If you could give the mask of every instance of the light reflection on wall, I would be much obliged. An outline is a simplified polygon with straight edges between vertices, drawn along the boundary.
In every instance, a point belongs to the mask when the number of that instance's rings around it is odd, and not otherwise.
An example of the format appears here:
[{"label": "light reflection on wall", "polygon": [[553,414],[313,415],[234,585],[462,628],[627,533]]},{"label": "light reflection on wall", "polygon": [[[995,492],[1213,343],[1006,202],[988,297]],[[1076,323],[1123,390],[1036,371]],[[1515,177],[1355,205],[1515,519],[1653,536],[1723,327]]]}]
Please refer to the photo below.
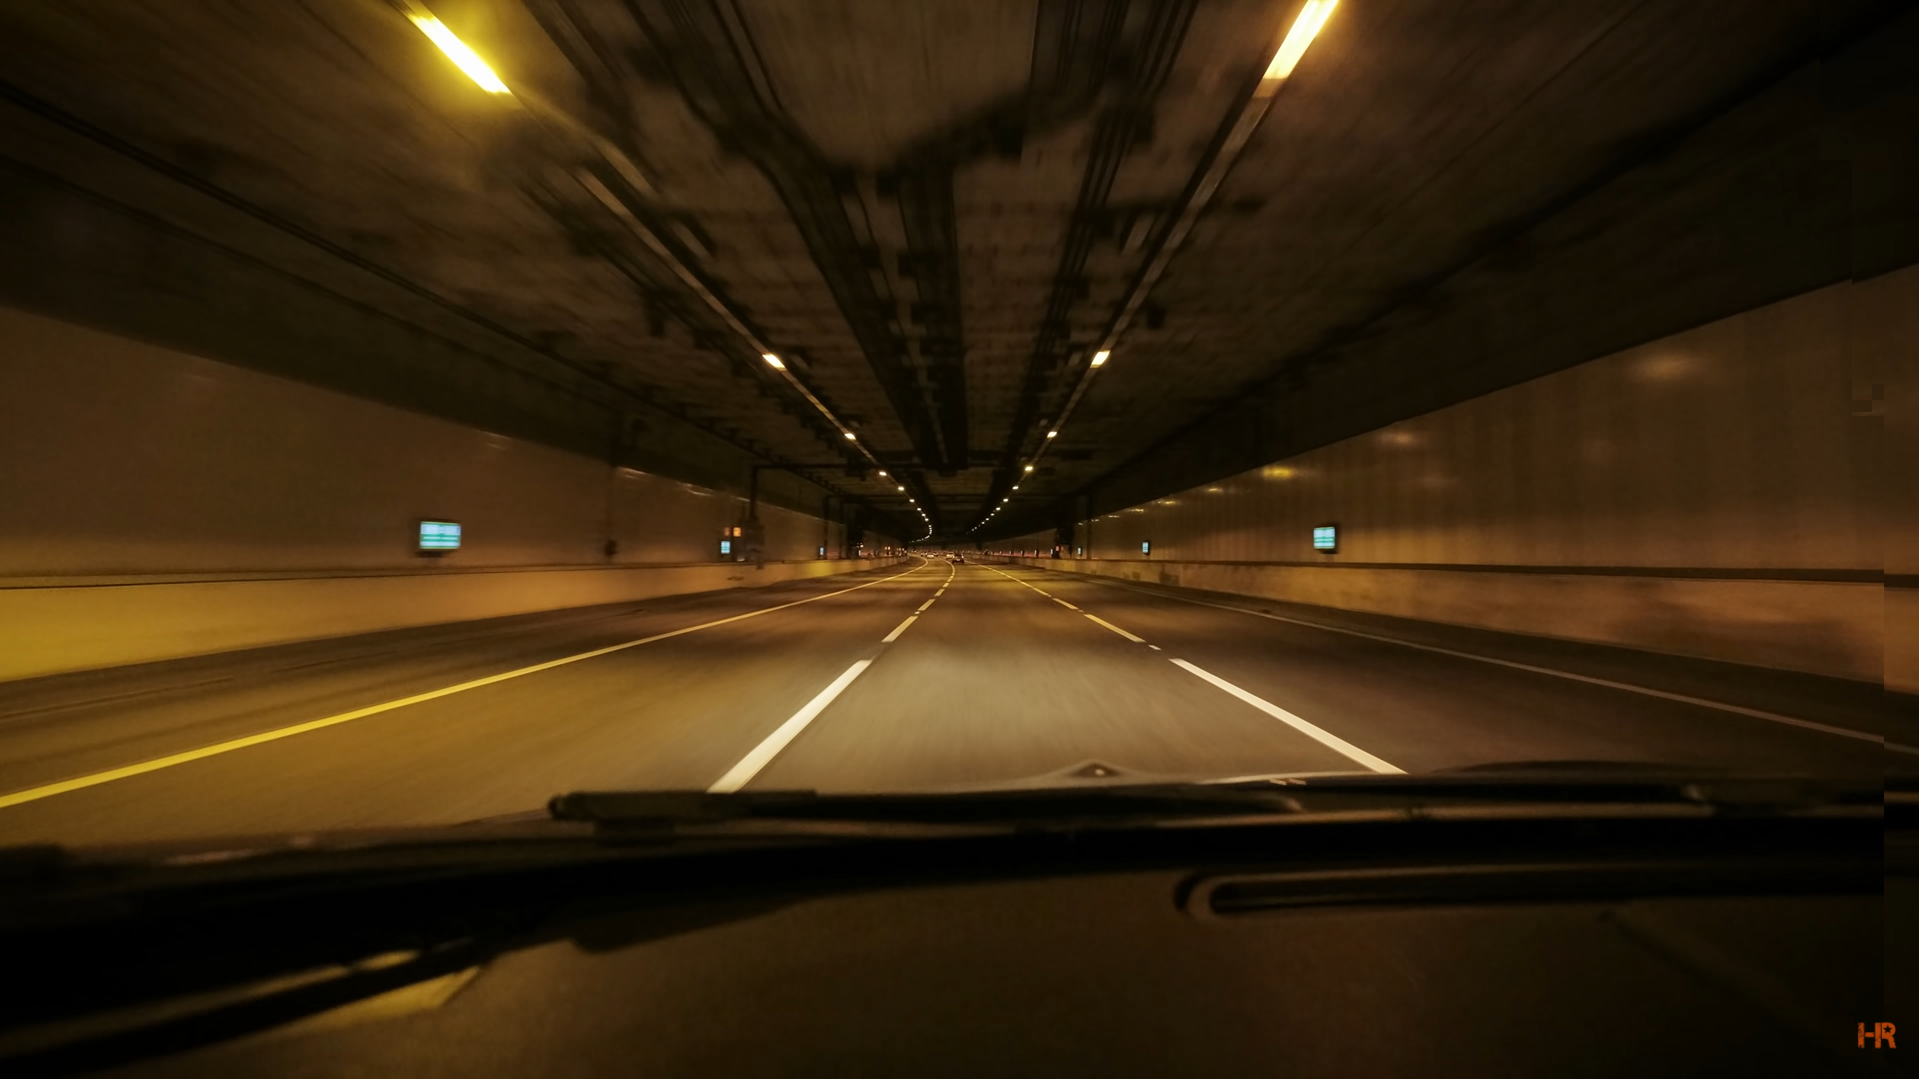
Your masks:
[{"label": "light reflection on wall", "polygon": [[1342,522],[1340,560],[1391,563],[1833,569],[1877,569],[1881,551],[1873,513],[1871,441],[1857,436],[1844,403],[1851,381],[1846,341],[1869,330],[1848,307],[1849,286],[1835,286],[1757,309],[1199,487],[1169,498],[1100,517],[1087,545],[1092,558],[1138,558],[1138,543],[1152,539],[1154,560],[1311,562],[1310,528],[1331,519]]}]

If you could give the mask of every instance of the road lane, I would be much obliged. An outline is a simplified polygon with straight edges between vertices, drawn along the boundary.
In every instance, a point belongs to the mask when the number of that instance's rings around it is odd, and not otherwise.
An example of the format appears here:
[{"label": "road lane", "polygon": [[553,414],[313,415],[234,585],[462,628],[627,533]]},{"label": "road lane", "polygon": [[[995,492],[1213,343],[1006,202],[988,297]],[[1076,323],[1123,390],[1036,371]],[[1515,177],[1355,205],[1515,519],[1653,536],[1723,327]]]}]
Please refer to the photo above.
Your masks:
[{"label": "road lane", "polygon": [[1096,761],[1132,774],[1193,777],[1443,768],[1521,760],[1625,760],[1832,773],[1878,768],[1878,745],[1228,610],[1031,568],[930,563],[795,586],[342,640],[0,687],[0,790],[8,791],[191,748],[810,597],[827,597],[205,759],[0,809],[0,843],[50,840],[81,843],[453,822],[538,809],[552,794],[577,789],[803,788],[830,791],[906,790],[1026,781]]},{"label": "road lane", "polygon": [[[707,789],[709,793],[730,793],[738,791],[750,782],[796,738],[862,674],[869,668],[875,657],[869,656],[857,660],[824,689],[817,694],[763,740]],[[934,595],[881,639],[880,645],[890,645],[899,639],[925,611],[931,608],[950,585],[955,571],[949,565],[948,575]]]},{"label": "road lane", "polygon": [[1364,767],[1173,666],[1163,655],[1096,624],[984,566],[966,565],[937,606],[925,614],[753,781],[752,789],[812,789],[837,792],[898,790],[989,784],[1031,779],[1096,761],[1128,772],[1199,778],[1262,772],[1364,771]]},{"label": "road lane", "polygon": [[[1883,750],[1868,737],[1844,737],[1725,711],[1243,613],[1067,573],[1010,565],[1004,570],[1092,612],[1103,614],[1194,662],[1415,772],[1526,760],[1673,763],[1731,769],[1877,775]],[[1705,672],[1719,667],[1726,698],[1739,699],[1732,681],[1755,675],[1730,665],[1694,664]],[[1696,683],[1687,688],[1709,698],[1723,687]]]},{"label": "road lane", "polygon": [[813,598],[890,576],[906,567],[759,589],[707,594],[304,643],[117,669],[0,684],[0,792],[8,792],[269,730],[292,723],[341,713],[644,637]]},{"label": "road lane", "polygon": [[[702,788],[760,739],[769,726],[817,691],[820,671],[837,670],[926,597],[940,578],[938,567],[914,566],[915,573],[840,596],[422,703],[372,718],[0,810],[0,842],[43,840],[94,842],[327,828],[442,823],[539,808],[555,792],[588,788]],[[674,619],[681,626],[701,620],[697,605]],[[274,716],[296,715],[298,705],[288,705]]]}]

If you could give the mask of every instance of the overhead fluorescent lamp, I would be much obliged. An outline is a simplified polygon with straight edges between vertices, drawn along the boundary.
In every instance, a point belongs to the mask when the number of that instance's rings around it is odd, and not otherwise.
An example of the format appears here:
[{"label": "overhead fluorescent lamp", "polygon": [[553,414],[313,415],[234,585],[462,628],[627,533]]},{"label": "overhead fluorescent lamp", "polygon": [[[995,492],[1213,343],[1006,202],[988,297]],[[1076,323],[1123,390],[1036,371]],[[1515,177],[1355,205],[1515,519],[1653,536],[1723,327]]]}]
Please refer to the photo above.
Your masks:
[{"label": "overhead fluorescent lamp", "polygon": [[1034,470],[1034,465],[1028,464],[1024,466],[1024,472],[1030,472]]},{"label": "overhead fluorescent lamp", "polygon": [[1090,366],[1096,368],[1101,366],[1107,361],[1110,356],[1110,350],[1102,350],[1095,353],[1091,361]]},{"label": "overhead fluorescent lamp", "polygon": [[777,355],[770,353],[763,353],[762,358],[768,365],[777,370],[785,370],[786,368],[783,362]]},{"label": "overhead fluorescent lamp", "polygon": [[1051,430],[1047,433],[1046,438],[1051,439],[1057,437],[1058,433],[1058,430]]},{"label": "overhead fluorescent lamp", "polygon": [[436,46],[478,85],[489,93],[508,94],[510,90],[478,55],[436,18],[414,5],[409,5],[412,9],[408,17]]},{"label": "overhead fluorescent lamp", "polygon": [[1336,6],[1338,0],[1308,0],[1269,65],[1262,82],[1272,84],[1288,78]]},{"label": "overhead fluorescent lamp", "polygon": [[843,432],[844,438],[850,441],[856,439],[856,435],[852,432],[848,431],[847,432]]}]

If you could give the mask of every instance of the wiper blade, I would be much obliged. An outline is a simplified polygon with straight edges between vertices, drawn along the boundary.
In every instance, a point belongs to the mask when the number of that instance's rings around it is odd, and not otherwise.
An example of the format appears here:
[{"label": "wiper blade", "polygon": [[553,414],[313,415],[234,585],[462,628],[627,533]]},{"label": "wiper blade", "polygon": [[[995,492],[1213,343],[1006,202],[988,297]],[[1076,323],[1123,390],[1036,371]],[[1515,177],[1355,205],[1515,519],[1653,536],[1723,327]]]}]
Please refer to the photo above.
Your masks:
[{"label": "wiper blade", "polygon": [[1600,769],[1584,772],[1519,768],[1411,776],[1334,774],[1243,777],[1221,782],[1173,782],[837,795],[807,790],[743,791],[720,795],[697,791],[574,792],[552,798],[548,811],[556,820],[594,823],[598,834],[766,834],[772,825],[795,835],[928,835],[944,829],[1070,828],[1133,824],[1152,819],[1189,822],[1215,818],[1293,817],[1368,809],[1418,813],[1432,807],[1660,806],[1719,814],[1780,813],[1884,806],[1882,787],[1876,782],[1850,778],[1730,775],[1659,769],[1645,774]]},{"label": "wiper blade", "polygon": [[1298,801],[1270,787],[1249,789],[1191,784],[886,794],[823,795],[811,790],[715,793],[681,791],[641,792],[576,792],[557,796],[549,802],[549,813],[559,821],[588,821],[607,831],[675,831],[683,828],[744,822],[826,825],[914,825],[938,828],[996,828],[1159,817],[1297,813]]}]

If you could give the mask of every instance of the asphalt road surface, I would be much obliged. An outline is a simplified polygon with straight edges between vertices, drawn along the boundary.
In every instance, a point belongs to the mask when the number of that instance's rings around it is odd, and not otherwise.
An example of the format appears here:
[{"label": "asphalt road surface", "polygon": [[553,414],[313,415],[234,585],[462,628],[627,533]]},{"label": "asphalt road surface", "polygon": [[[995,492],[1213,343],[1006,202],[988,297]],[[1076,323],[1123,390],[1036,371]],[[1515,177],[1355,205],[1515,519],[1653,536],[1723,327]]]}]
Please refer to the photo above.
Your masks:
[{"label": "asphalt road surface", "polygon": [[446,824],[538,809],[554,793],[585,789],[812,789],[833,792],[960,788],[1032,781],[1068,783],[1084,768],[1172,779],[1293,773],[1425,771],[1528,761],[1634,761],[1801,774],[1880,775],[1886,754],[1874,688],[1774,672],[1119,584],[1025,567],[913,560],[891,568],[784,586],[334,640],[0,685],[0,843],[104,843],[342,828]]}]

